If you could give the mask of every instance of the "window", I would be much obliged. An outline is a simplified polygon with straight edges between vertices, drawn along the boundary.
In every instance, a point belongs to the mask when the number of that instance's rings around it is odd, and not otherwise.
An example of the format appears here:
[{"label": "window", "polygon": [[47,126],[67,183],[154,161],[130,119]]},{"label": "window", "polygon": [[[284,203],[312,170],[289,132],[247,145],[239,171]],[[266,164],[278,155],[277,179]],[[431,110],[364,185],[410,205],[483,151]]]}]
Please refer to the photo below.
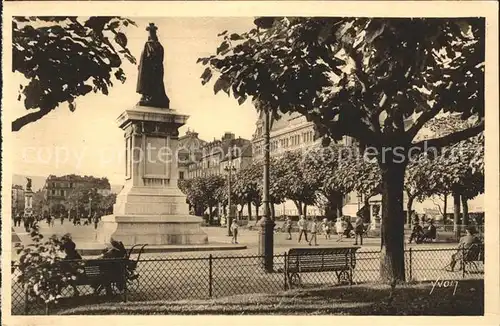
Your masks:
[{"label": "window", "polygon": [[185,172],[181,171],[179,173],[179,179],[182,180],[184,179],[184,173]]}]

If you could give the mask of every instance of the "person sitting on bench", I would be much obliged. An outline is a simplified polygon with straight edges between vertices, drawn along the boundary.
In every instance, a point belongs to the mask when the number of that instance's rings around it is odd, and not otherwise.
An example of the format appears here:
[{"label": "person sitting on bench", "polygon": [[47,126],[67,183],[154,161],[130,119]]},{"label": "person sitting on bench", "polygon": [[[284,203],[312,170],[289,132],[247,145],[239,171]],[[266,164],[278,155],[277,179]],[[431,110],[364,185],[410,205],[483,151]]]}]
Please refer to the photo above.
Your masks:
[{"label": "person sitting on bench", "polygon": [[423,231],[422,235],[419,240],[421,241],[419,242],[423,242],[427,240],[431,240],[431,241],[436,238],[436,227],[435,227],[432,219],[429,219],[427,225]]},{"label": "person sitting on bench", "polygon": [[[99,257],[99,259],[123,259],[127,257],[127,252],[122,242],[121,241],[117,241],[111,238],[109,247],[103,250],[103,253]],[[109,296],[112,292],[111,284],[107,283],[109,284],[105,284],[106,292]],[[96,293],[99,293],[102,288],[102,284],[99,284],[93,287]],[[115,284],[120,291],[124,289],[124,284],[120,282]],[[124,272],[120,269],[112,272],[118,274]]]},{"label": "person sitting on bench", "polygon": [[414,220],[414,223],[411,235],[410,234],[409,242],[407,243],[411,244],[414,239],[416,243],[420,243],[420,241],[419,241],[423,234],[423,229],[419,222],[418,218]]},{"label": "person sitting on bench", "polygon": [[447,271],[453,272],[457,261],[462,261],[464,252],[471,248],[472,246],[477,244],[481,244],[480,239],[476,235],[476,231],[474,227],[468,227],[466,230],[466,235],[461,238],[458,245],[456,253],[451,255],[451,260],[449,264],[445,268],[446,272]]},{"label": "person sitting on bench", "polygon": [[[61,239],[62,242],[60,248],[64,251],[65,255],[62,261],[66,261],[61,265],[64,272],[72,274],[76,273],[77,268],[76,264],[69,261],[82,260],[82,256],[76,251],[76,245],[69,234],[65,234]],[[75,297],[79,295],[79,290],[78,292],[77,286],[70,281],[70,285],[73,289]]]}]

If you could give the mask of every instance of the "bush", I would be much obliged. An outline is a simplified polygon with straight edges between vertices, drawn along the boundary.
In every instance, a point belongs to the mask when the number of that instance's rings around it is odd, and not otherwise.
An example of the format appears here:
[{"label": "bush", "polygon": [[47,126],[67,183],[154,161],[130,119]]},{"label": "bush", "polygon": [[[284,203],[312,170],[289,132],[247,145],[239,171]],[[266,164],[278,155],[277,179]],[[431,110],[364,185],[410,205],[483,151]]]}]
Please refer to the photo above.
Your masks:
[{"label": "bush", "polygon": [[20,260],[12,262],[13,271],[16,276],[16,282],[20,283],[29,296],[37,301],[41,301],[47,305],[58,302],[61,297],[61,291],[68,286],[75,280],[78,272],[77,268],[67,269],[61,268],[60,262],[63,257],[61,246],[63,242],[69,235],[59,238],[54,235],[44,242],[43,236],[39,231],[39,227],[36,223],[30,231],[30,236],[32,240],[31,244],[24,246],[19,244],[15,246]]}]

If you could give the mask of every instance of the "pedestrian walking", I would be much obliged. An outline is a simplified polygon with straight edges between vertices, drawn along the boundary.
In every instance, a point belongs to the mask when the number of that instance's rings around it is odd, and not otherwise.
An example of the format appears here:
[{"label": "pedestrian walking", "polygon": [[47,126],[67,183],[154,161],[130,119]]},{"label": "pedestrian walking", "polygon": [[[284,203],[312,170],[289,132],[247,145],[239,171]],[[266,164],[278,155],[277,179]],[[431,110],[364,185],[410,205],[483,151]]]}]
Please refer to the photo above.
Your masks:
[{"label": "pedestrian walking", "polygon": [[24,227],[27,233],[28,231],[29,233],[30,225],[30,221],[28,216],[26,214],[23,219],[24,221]]},{"label": "pedestrian walking", "polygon": [[289,217],[286,217],[286,219],[284,225],[285,233],[286,231],[288,235],[287,240],[292,240],[291,229],[292,231],[292,223]]},{"label": "pedestrian walking", "polygon": [[60,220],[62,226],[64,222],[64,216],[61,212],[60,216]]},{"label": "pedestrian walking", "polygon": [[94,212],[93,220],[94,224],[94,228],[97,229],[99,221],[100,221],[100,218],[98,214],[96,213],[98,212]]},{"label": "pedestrian walking", "polygon": [[314,241],[314,245],[317,246],[317,237],[318,225],[316,219],[317,218],[313,218],[311,225],[310,232],[311,236],[310,238],[309,245],[311,246],[313,241]]},{"label": "pedestrian walking", "polygon": [[303,215],[300,215],[298,223],[299,233],[298,243],[300,243],[302,236],[303,234],[306,242],[308,242],[307,231],[307,222],[304,217]]},{"label": "pedestrian walking", "polygon": [[237,220],[233,220],[231,225],[232,239],[231,243],[238,244],[237,240],[238,234],[238,225],[236,221]]},{"label": "pedestrian walking", "polygon": [[358,216],[355,222],[355,245],[358,245],[358,236],[360,239],[360,245],[363,245],[363,238],[364,228],[363,219],[359,216]]}]

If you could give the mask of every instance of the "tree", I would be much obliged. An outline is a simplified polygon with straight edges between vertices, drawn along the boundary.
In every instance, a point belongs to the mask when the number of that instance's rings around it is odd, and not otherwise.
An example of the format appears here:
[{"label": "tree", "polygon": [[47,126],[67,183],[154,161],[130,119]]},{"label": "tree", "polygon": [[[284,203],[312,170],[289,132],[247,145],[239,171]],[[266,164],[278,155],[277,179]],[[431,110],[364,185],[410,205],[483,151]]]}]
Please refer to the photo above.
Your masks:
[{"label": "tree", "polygon": [[22,127],[43,117],[63,103],[68,103],[71,111],[76,109],[75,99],[93,92],[107,95],[113,84],[113,77],[120,82],[125,82],[126,76],[121,67],[124,58],[135,65],[136,60],[127,47],[127,38],[121,30],[130,25],[136,25],[132,20],[118,17],[91,17],[87,19],[83,19],[76,17],[14,17],[12,25],[13,31],[13,71],[21,73],[27,80],[27,84],[20,85],[19,100],[24,100],[24,107],[30,112],[12,122],[12,131],[19,131]]},{"label": "tree", "polygon": [[275,166],[271,171],[276,173],[279,177],[276,183],[279,183],[284,197],[294,202],[300,215],[306,215],[307,206],[315,204],[316,192],[319,188],[316,181],[309,178],[305,175],[302,163],[305,155],[303,155],[301,151],[297,150],[295,151],[286,151],[276,159]]},{"label": "tree", "polygon": [[213,215],[213,208],[217,206],[223,199],[221,196],[222,192],[221,191],[225,184],[225,180],[223,176],[217,175],[211,175],[209,176],[203,176],[188,180],[184,180],[180,183],[181,187],[180,188],[186,195],[189,202],[196,207],[201,207],[202,213],[207,207],[209,210],[209,220],[212,221]]},{"label": "tree", "polygon": [[440,193],[440,188],[436,181],[428,176],[435,172],[435,166],[436,162],[423,153],[415,159],[411,161],[406,169],[404,185],[404,189],[407,195],[408,200],[407,203],[407,223],[411,225],[412,207],[415,200],[422,201],[426,198]]},{"label": "tree", "polygon": [[[434,194],[441,194],[445,195],[449,194],[453,195],[454,216],[454,229],[457,239],[460,235],[459,224],[468,225],[468,200],[472,199],[478,195],[484,192],[484,133],[480,134],[471,138],[443,148],[438,154],[437,158],[433,160],[433,167],[428,170],[426,176],[427,181],[433,185]],[[445,116],[436,118],[429,122],[429,129],[434,132],[438,132],[442,134],[449,134],[470,126],[467,122],[462,121],[456,116]],[[463,212],[463,219],[460,224],[460,217],[461,205]],[[444,210],[446,212],[446,204]]]},{"label": "tree", "polygon": [[[403,185],[406,167],[411,157],[423,151],[426,146],[439,148],[469,138],[484,130],[484,18],[436,19],[320,18],[287,17],[255,19],[257,27],[243,34],[221,32],[222,42],[213,55],[198,60],[207,67],[201,77],[204,85],[215,75],[214,92],[223,91],[241,103],[251,97],[258,109],[269,111],[274,117],[280,112],[299,112],[314,122],[326,145],[329,139],[340,139],[346,135],[355,138],[362,149],[367,149],[376,158],[381,171],[382,193],[381,278],[393,284],[405,280],[404,249]],[[475,118],[476,122],[472,127],[444,136],[422,141],[413,140],[425,124],[442,111],[459,112],[463,119]]]},{"label": "tree", "polygon": [[116,199],[117,195],[113,193],[110,194],[102,197],[97,206],[98,209],[104,214],[112,214],[113,212],[113,206],[116,202]]},{"label": "tree", "polygon": [[45,197],[45,194],[43,190],[37,190],[33,195],[32,200],[33,204],[32,205],[34,214],[39,216],[43,216],[44,212],[48,210],[48,203]]},{"label": "tree", "polygon": [[[262,200],[262,188],[261,183],[262,177],[261,162],[254,162],[245,168],[237,171],[232,189],[237,202],[239,202],[241,205],[246,204],[248,209],[248,214],[250,220],[252,215],[251,209],[253,203],[257,209],[260,207]],[[258,210],[256,215],[258,217]]]},{"label": "tree", "polygon": [[339,168],[340,162],[347,157],[341,157],[342,153],[345,153],[345,148],[341,146],[333,145],[326,147],[313,147],[304,154],[304,158],[301,165],[305,178],[314,183],[320,195],[316,202],[318,204],[324,200],[325,202],[325,214],[331,217],[342,216],[342,204],[343,197],[349,193],[352,189],[346,189],[346,184],[343,182],[346,176],[345,170]]}]

